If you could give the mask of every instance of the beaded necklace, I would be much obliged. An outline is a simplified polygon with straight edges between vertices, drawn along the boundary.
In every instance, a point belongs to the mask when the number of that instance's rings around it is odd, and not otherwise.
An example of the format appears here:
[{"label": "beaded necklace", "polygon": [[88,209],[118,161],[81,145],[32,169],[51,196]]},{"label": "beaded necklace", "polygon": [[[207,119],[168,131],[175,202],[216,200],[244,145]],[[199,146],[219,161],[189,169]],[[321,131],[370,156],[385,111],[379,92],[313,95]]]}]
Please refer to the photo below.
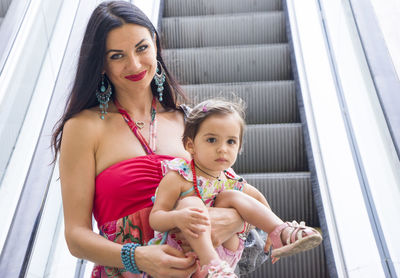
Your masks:
[{"label": "beaded necklace", "polygon": [[192,158],[191,162],[191,166],[193,177],[193,185],[196,193],[199,198],[204,202],[204,201],[201,195],[200,194],[197,183],[197,179],[195,167],[194,161]]},{"label": "beaded necklace", "polygon": [[136,122],[135,123],[126,111],[125,111],[116,99],[114,99],[114,102],[118,110],[125,120],[132,131],[136,136],[140,142],[144,149],[147,154],[153,154],[156,150],[156,128],[157,124],[156,117],[156,99],[153,95],[152,103],[151,112],[150,110],[151,118],[151,119],[149,127],[149,145],[141,133],[139,128]]}]

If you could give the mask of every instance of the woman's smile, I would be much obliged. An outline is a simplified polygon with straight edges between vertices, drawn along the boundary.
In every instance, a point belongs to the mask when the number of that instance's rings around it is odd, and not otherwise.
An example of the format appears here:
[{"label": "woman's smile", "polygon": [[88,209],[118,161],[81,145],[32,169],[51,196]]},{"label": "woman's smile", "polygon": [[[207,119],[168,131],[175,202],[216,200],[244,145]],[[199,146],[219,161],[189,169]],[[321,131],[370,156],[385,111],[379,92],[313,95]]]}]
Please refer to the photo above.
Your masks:
[{"label": "woman's smile", "polygon": [[135,81],[134,82],[142,80],[145,76],[147,72],[147,70],[142,71],[141,73],[134,75],[125,76],[125,78],[131,81]]}]

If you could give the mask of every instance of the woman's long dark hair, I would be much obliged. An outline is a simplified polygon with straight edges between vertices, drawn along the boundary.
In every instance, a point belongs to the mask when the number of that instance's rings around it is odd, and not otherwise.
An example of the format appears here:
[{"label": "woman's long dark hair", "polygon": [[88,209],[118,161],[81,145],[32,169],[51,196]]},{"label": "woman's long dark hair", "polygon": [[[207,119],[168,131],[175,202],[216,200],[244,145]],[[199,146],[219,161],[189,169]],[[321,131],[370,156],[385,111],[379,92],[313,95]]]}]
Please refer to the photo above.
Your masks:
[{"label": "woman's long dark hair", "polygon": [[[56,125],[54,131],[52,138],[52,145],[54,152],[54,162],[60,149],[64,124],[72,117],[85,109],[91,108],[99,104],[95,94],[101,79],[101,73],[104,67],[104,59],[106,47],[106,39],[109,32],[114,29],[120,27],[124,24],[129,23],[140,25],[147,28],[153,37],[156,36],[157,54],[157,59],[164,68],[166,76],[166,81],[164,85],[163,98],[162,104],[164,108],[177,110],[177,96],[180,95],[185,99],[184,95],[175,79],[169,72],[165,64],[161,55],[161,47],[160,38],[155,28],[146,15],[137,7],[125,1],[110,1],[101,3],[93,12],[89,20],[83,40],[80,52],[74,84],[67,100],[66,107],[63,115]],[[154,79],[151,83],[151,88],[154,96],[158,96],[157,89]]]}]

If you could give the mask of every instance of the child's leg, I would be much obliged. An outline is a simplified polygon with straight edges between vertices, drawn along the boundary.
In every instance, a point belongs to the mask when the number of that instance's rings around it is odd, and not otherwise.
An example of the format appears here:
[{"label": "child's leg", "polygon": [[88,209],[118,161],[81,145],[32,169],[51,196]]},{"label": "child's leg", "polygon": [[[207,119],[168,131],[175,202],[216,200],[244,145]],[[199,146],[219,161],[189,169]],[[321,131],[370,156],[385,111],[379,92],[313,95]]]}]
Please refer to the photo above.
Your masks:
[{"label": "child's leg", "polygon": [[218,194],[215,202],[215,206],[231,208],[235,208],[244,220],[268,233],[268,239],[265,247],[265,251],[268,251],[268,246],[271,242],[275,249],[272,253],[272,256],[277,258],[290,255],[313,248],[319,245],[322,240],[321,236],[316,230],[301,224],[284,222],[267,207],[257,200],[242,192],[234,190],[227,190]]},{"label": "child's leg", "polygon": [[239,239],[237,235],[233,235],[232,237],[225,241],[222,245],[225,248],[229,250],[234,252],[234,251],[238,250],[239,244]]},{"label": "child's leg", "polygon": [[219,207],[231,208],[235,208],[237,211],[245,221],[259,228],[268,233],[272,232],[275,228],[284,222],[268,208],[263,204],[257,200],[246,194],[242,192],[235,190],[227,190],[218,194],[216,200],[214,206]]},{"label": "child's leg", "polygon": [[[200,265],[205,265],[209,264],[213,260],[221,261],[219,257],[213,246],[211,238],[211,226],[205,226],[206,231],[200,234],[198,238],[194,238],[189,236],[186,237],[186,239],[199,258],[200,262]],[[194,207],[202,209],[208,217],[208,210],[205,206],[202,200],[195,196],[188,196],[183,199],[179,200],[175,209],[177,210],[189,207]]]}]

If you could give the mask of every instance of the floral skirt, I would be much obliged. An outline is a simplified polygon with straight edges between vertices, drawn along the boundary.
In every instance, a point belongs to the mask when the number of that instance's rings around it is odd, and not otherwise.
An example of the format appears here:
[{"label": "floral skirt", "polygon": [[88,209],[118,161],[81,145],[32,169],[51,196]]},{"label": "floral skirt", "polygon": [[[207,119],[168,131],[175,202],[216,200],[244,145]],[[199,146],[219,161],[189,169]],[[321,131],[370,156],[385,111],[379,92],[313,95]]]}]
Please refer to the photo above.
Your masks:
[{"label": "floral skirt", "polygon": [[[148,241],[154,237],[154,233],[149,224],[149,217],[152,207],[148,207],[132,214],[116,220],[108,222],[99,227],[100,235],[112,241],[120,244],[133,243],[138,243],[142,245],[146,245]],[[143,274],[134,274],[119,268],[96,265],[93,269],[91,277],[94,278],[123,278],[136,278],[143,277]]]},{"label": "floral skirt", "polygon": [[[131,243],[138,243],[142,245],[147,245],[151,239],[153,239],[152,244],[159,244],[162,236],[159,232],[154,239],[154,233],[149,224],[149,216],[152,208],[149,207],[117,220],[108,222],[99,227],[100,235],[116,243],[122,244]],[[134,274],[120,268],[95,265],[93,269],[91,277],[94,278],[130,278],[149,277],[145,274]],[[231,251],[221,246],[217,247],[216,250],[220,257],[227,262],[234,269],[241,257],[244,247],[244,242],[241,238],[238,249],[235,251]],[[182,250],[175,240],[168,236],[165,243],[179,250]]]}]

